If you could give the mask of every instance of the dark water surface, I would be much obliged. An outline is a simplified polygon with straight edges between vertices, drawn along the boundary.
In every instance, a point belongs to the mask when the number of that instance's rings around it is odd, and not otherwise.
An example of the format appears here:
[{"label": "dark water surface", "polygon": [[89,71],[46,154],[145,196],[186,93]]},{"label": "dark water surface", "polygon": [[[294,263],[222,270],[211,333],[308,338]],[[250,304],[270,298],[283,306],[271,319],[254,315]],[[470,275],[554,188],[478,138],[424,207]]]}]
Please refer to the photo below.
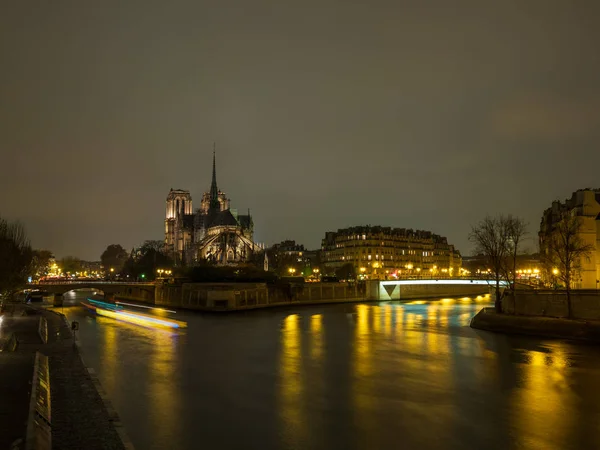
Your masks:
[{"label": "dark water surface", "polygon": [[[172,333],[90,316],[80,306],[63,308],[69,319],[80,321],[80,337],[87,366],[95,368],[137,449],[506,449],[600,449],[600,348],[592,346],[522,337],[509,337],[469,329],[469,320],[482,306],[488,306],[489,298],[406,303],[389,302],[272,309],[222,316],[178,312],[177,319],[188,321],[189,327],[184,333]],[[88,293],[70,293],[65,300],[74,304]]]}]

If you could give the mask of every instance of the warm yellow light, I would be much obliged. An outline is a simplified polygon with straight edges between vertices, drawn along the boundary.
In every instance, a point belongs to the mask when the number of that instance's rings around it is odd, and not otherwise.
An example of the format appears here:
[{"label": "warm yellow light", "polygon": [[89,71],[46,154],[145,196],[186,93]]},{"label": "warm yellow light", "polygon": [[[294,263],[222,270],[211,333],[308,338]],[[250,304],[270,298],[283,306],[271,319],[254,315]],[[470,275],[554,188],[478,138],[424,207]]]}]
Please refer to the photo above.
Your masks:
[{"label": "warm yellow light", "polygon": [[96,313],[99,315],[134,324],[151,327],[162,328],[187,328],[187,323],[171,319],[161,319],[139,313],[132,313],[123,311],[117,312],[100,308],[96,308]]},{"label": "warm yellow light", "polygon": [[407,269],[412,270],[413,266],[413,265],[409,263],[406,267]]},{"label": "warm yellow light", "polygon": [[114,268],[110,268],[110,272],[114,272]]},{"label": "warm yellow light", "polygon": [[360,271],[364,273],[366,270],[366,268],[365,267],[361,267],[360,270]]},{"label": "warm yellow light", "polygon": [[554,268],[552,271],[552,272],[554,275],[558,275],[559,272],[557,268]]},{"label": "warm yellow light", "polygon": [[421,268],[416,268],[416,271],[419,272],[421,271]]}]

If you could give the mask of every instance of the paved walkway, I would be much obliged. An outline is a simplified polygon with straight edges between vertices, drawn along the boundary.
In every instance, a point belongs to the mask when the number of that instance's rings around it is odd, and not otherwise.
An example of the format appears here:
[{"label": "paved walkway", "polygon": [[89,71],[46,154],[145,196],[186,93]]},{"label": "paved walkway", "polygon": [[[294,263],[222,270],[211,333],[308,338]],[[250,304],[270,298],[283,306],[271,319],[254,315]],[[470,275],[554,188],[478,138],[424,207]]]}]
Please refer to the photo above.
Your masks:
[{"label": "paved walkway", "polygon": [[[4,317],[0,339],[10,332],[16,332],[19,343],[16,352],[0,352],[0,450],[6,449],[16,440],[25,436],[35,352],[38,350],[49,357],[50,367],[52,437],[53,449],[125,449],[122,438],[117,430],[123,430],[118,422],[118,418],[103,396],[97,381],[88,371],[80,356],[69,327],[63,317],[50,311],[35,310],[20,304],[12,317]],[[48,319],[48,344],[44,345],[36,332],[41,313]],[[27,316],[19,316],[24,311]]]},{"label": "paved walkway", "polygon": [[17,339],[23,344],[14,352],[0,352],[0,450],[8,449],[16,440],[24,438],[27,424],[30,396],[30,385],[33,375],[33,369],[35,350],[32,351],[31,346],[41,346],[41,340],[37,334],[37,322],[39,318],[21,315],[24,311],[23,306],[18,306],[14,311],[10,308],[4,312],[2,322],[0,326],[0,350],[7,341],[12,333],[16,333]]}]

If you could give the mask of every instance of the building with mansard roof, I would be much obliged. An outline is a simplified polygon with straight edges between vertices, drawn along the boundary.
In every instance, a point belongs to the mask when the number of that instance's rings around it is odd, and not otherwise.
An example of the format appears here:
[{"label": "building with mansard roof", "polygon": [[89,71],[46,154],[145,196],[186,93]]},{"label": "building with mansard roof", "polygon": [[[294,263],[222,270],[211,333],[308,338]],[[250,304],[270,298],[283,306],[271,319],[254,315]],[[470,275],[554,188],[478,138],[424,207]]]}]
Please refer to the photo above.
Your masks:
[{"label": "building with mansard roof", "polygon": [[438,277],[459,275],[462,259],[459,251],[443,237],[428,231],[367,225],[341,229],[336,232],[327,232],[322,242],[321,259],[323,273],[332,272],[346,265],[351,265],[357,275],[373,279],[386,279],[392,277]]},{"label": "building with mansard roof", "polygon": [[[600,189],[587,188],[578,190],[572,193],[571,197],[563,202],[554,201],[551,207],[545,210],[542,216],[538,235],[539,239],[540,256],[545,266],[545,278],[548,283],[556,283],[554,270],[563,270],[565,263],[565,258],[570,255],[572,289],[598,289],[600,285]],[[589,249],[588,254],[575,258],[575,248],[586,245]],[[568,239],[569,245],[563,244]],[[567,247],[572,250],[567,252]]]},{"label": "building with mansard roof", "polygon": [[249,211],[243,215],[230,208],[230,201],[226,194],[218,189],[216,178],[216,165],[215,156],[213,152],[213,164],[212,179],[210,190],[204,193],[199,208],[194,212],[190,192],[186,190],[177,190],[171,189],[166,199],[165,246],[167,253],[171,255],[177,263],[191,264],[204,260],[221,265],[234,264],[248,261],[254,253],[263,247],[253,242],[253,221]]}]

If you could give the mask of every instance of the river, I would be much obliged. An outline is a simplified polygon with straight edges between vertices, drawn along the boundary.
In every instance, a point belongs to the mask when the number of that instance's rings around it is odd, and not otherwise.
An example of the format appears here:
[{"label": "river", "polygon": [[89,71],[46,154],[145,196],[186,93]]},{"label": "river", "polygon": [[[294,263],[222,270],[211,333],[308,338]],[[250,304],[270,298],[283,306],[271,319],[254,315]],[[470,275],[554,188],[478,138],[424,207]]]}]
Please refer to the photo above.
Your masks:
[{"label": "river", "polygon": [[[468,326],[471,317],[483,306],[489,306],[489,298],[402,303],[388,302],[294,307],[221,315],[178,312],[175,318],[189,322],[187,330],[181,333],[145,328],[91,315],[78,306],[64,306],[66,316],[81,323],[78,335],[86,364],[95,369],[137,450],[180,449],[453,449],[600,449],[600,348],[591,345],[500,335],[474,330]],[[65,305],[77,305],[89,292],[65,293]]]}]

